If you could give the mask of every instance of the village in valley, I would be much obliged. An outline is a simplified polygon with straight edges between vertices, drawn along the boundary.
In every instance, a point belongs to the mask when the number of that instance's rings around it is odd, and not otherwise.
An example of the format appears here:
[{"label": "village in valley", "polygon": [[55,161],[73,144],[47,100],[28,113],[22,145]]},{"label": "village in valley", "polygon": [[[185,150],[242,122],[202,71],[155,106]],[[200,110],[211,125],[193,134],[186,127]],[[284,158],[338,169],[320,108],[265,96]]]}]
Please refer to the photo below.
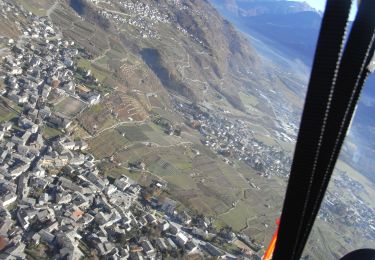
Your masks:
[{"label": "village in valley", "polygon": [[202,137],[201,142],[218,154],[221,155],[228,164],[234,164],[230,159],[231,158],[246,162],[250,167],[258,171],[260,175],[270,178],[273,174],[284,178],[288,176],[291,162],[291,155],[276,147],[270,146],[265,143],[254,138],[253,133],[243,120],[237,119],[234,120],[229,117],[222,116],[218,113],[211,113],[204,109],[192,104],[176,101],[176,110],[180,112],[184,117],[187,123],[199,130]]},{"label": "village in valley", "polygon": [[[1,1],[2,12],[10,12],[24,17],[29,22],[27,26],[19,26],[23,33],[19,41],[8,39],[6,44],[10,51],[3,59],[2,76],[4,83],[1,100],[3,109],[9,110],[11,117],[1,124],[0,208],[1,220],[0,233],[1,259],[24,259],[27,255],[63,259],[76,259],[93,256],[93,248],[97,257],[105,257],[109,259],[152,259],[167,256],[177,258],[190,253],[235,260],[236,257],[219,246],[236,239],[235,234],[229,229],[222,229],[219,234],[212,226],[210,219],[203,216],[192,217],[185,211],[177,209],[178,202],[164,196],[160,199],[167,189],[168,183],[155,181],[148,187],[142,187],[125,175],[111,181],[101,174],[95,164],[96,158],[87,152],[88,144],[83,140],[73,138],[69,132],[72,122],[72,116],[58,111],[57,106],[67,99],[72,100],[76,107],[70,114],[77,115],[87,107],[97,104],[101,97],[99,93],[84,86],[97,84],[97,80],[87,71],[78,70],[75,63],[77,56],[83,55],[73,42],[63,39],[57,30],[47,18],[40,18],[10,3]],[[254,253],[238,250],[237,254],[249,257]],[[132,165],[135,170],[145,168],[140,162]],[[51,138],[51,132],[57,132],[56,136]]]},{"label": "village in valley", "polygon": [[[68,6],[58,1],[48,5],[42,15],[36,15],[40,10],[25,7],[8,0],[0,0],[0,19],[11,21],[19,36],[0,36],[0,259],[260,259],[276,227],[274,221],[280,216],[284,191],[288,179],[297,127],[284,114],[274,128],[267,130],[258,122],[270,120],[257,105],[249,106],[254,122],[249,123],[247,114],[227,111],[229,106],[206,106],[209,102],[193,102],[171,90],[160,89],[164,81],[158,79],[140,58],[124,49],[117,41],[124,32],[138,40],[160,41],[163,26],[172,26],[189,44],[193,41],[202,56],[208,55],[206,43],[197,35],[179,25],[174,26],[166,7],[129,1],[109,1],[93,0],[87,1],[99,10],[93,17],[106,24],[109,20],[119,37],[102,38],[103,30],[98,30],[79,15],[67,12]],[[339,215],[348,214],[340,223],[366,230],[370,239],[375,239],[375,222],[371,218],[374,212],[357,194],[364,193],[364,187],[348,175],[345,167],[334,180],[334,187],[350,189],[354,195],[348,198],[329,192],[319,215],[319,221],[332,224]],[[187,54],[187,61],[175,61],[183,80],[202,86],[204,95],[209,95],[208,83],[188,78],[186,70],[191,64]],[[182,14],[189,8],[178,0],[166,1]],[[252,94],[241,92],[242,97],[254,103],[258,102]],[[193,10],[195,16],[204,17],[204,11]],[[224,102],[223,94],[216,102]],[[347,243],[356,243],[346,236]],[[158,65],[155,71],[166,69]]]}]

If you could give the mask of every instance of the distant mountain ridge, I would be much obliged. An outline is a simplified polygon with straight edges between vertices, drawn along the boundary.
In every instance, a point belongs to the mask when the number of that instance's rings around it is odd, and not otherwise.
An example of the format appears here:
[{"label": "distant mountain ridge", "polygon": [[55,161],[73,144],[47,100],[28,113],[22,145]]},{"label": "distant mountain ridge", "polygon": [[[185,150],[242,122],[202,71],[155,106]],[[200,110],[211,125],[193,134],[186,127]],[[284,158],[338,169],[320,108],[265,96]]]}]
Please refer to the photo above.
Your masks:
[{"label": "distant mountain ridge", "polygon": [[[258,39],[271,48],[280,52],[293,61],[300,59],[309,67],[311,67],[318,37],[322,18],[322,14],[304,2],[300,2],[283,0],[228,0],[224,1],[216,0],[210,0],[215,6],[227,19],[236,24],[241,30]],[[375,155],[375,145],[367,140],[375,140],[375,120],[373,116],[375,109],[375,91],[372,87],[375,83],[375,75],[371,75],[368,80],[360,100],[357,111],[350,133],[347,137],[344,147],[341,154],[342,158],[353,167],[375,183],[375,176],[373,173],[374,164],[372,159]]]},{"label": "distant mountain ridge", "polygon": [[312,11],[316,12],[316,10],[304,2],[293,1],[271,0],[228,0],[224,1],[214,0],[213,2],[217,5],[221,3],[225,7],[232,12],[236,13],[240,16],[245,17],[257,16],[267,14],[288,14],[308,11]]},{"label": "distant mountain ridge", "polygon": [[311,65],[322,17],[320,12],[319,12],[304,2],[277,0],[227,0],[228,1],[211,0],[221,13],[243,30],[251,34],[256,33],[263,37],[268,44],[285,53],[293,59],[301,59],[307,65]]}]

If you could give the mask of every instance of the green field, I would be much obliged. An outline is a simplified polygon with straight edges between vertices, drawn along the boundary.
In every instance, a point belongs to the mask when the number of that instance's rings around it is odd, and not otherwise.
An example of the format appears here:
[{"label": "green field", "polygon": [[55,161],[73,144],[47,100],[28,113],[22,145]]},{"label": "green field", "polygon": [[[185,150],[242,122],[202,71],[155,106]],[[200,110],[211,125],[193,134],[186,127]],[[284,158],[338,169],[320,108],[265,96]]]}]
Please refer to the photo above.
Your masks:
[{"label": "green field", "polygon": [[85,130],[91,134],[97,133],[96,132],[107,128],[112,126],[117,122],[110,112],[107,110],[105,106],[101,104],[97,104],[84,111],[78,118],[79,121],[81,125]]},{"label": "green field", "polygon": [[[362,230],[342,222],[341,219],[345,216],[337,215],[335,217],[334,224],[327,223],[320,219],[317,219],[315,223],[307,245],[304,254],[311,256],[311,259],[316,260],[324,258],[327,259],[338,259],[349,252],[359,248],[369,248],[373,247],[374,241],[365,237]],[[353,202],[353,196],[358,196],[369,206],[375,208],[375,203],[374,199],[375,195],[375,190],[372,182],[370,181],[364,176],[343,161],[339,159],[334,168],[346,173],[349,177],[363,185],[365,191],[355,192],[355,194],[346,188],[340,187],[334,184],[332,179],[328,187],[328,192],[333,193],[340,194],[340,200],[347,204]],[[335,171],[332,177],[334,179],[340,175]]]},{"label": "green field", "polygon": [[78,67],[88,70],[90,70],[93,76],[101,82],[104,82],[107,77],[109,77],[110,74],[111,73],[104,69],[101,69],[97,66],[93,65],[89,60],[81,58],[78,62]]},{"label": "green field", "polygon": [[223,221],[225,223],[233,228],[234,230],[239,231],[246,227],[246,224],[247,218],[253,214],[249,209],[248,205],[241,201],[238,204],[235,208],[228,213],[225,213],[219,216],[219,219]]},{"label": "green field", "polygon": [[177,168],[181,170],[187,169],[191,169],[192,167],[193,158],[196,156],[192,153],[190,145],[180,145],[178,146],[165,148],[160,151],[159,155],[161,155],[164,159],[172,164]]},{"label": "green field", "polygon": [[109,62],[109,58],[106,56],[105,56],[101,58],[97,60],[96,60],[95,64],[96,64],[103,67],[103,68],[107,69]]},{"label": "green field", "polygon": [[176,142],[173,137],[167,136],[163,133],[161,133],[154,131],[147,131],[149,132],[144,132],[147,137],[148,137],[149,141],[156,143],[162,146],[166,146],[171,145],[175,143],[177,143]]},{"label": "green field", "polygon": [[363,193],[359,194],[365,202],[372,206],[374,209],[375,207],[375,200],[374,202],[375,195],[375,191],[374,184],[368,179],[350,166],[341,160],[339,160],[336,165],[335,167],[343,171],[347,172],[349,176],[363,185],[365,190],[365,193]]},{"label": "green field", "polygon": [[117,130],[120,134],[124,134],[128,140],[133,141],[131,142],[144,141],[148,141],[148,137],[143,133],[142,127],[134,126],[121,126],[117,128]]},{"label": "green field", "polygon": [[46,9],[47,5],[45,0],[38,0],[38,2],[36,2],[32,0],[15,0],[19,3],[27,10],[33,13],[34,15],[39,16],[45,16],[46,14]]},{"label": "green field", "polygon": [[173,136],[169,136],[165,134],[161,128],[156,125],[152,123],[147,123],[149,124],[144,124],[136,126],[121,126],[116,128],[120,134],[124,134],[129,141],[134,142],[149,142],[157,144],[161,146],[167,146],[175,144],[181,141],[177,137]]},{"label": "green field", "polygon": [[47,139],[49,139],[57,136],[61,134],[62,134],[61,131],[55,128],[49,127],[50,126],[45,126],[43,129],[43,136]]},{"label": "green field", "polygon": [[150,170],[152,172],[161,177],[173,176],[174,175],[180,174],[180,173],[174,166],[169,163],[165,161],[160,158],[160,159],[150,164],[148,167]]},{"label": "green field", "polygon": [[[198,197],[194,197],[187,201],[190,203],[191,207],[195,209],[198,212],[205,212],[204,214],[207,216],[216,216],[216,214],[213,210],[207,203],[207,202]],[[220,221],[220,227],[222,227],[226,226],[226,224]]]},{"label": "green field", "polygon": [[277,143],[273,137],[270,137],[263,134],[259,134],[255,133],[254,135],[255,139],[267,145],[268,146],[276,146],[276,147],[280,145]]},{"label": "green field", "polygon": [[120,177],[121,175],[125,175],[139,184],[143,186],[147,186],[151,184],[153,180],[157,180],[158,179],[154,176],[146,172],[133,171],[131,172],[127,169],[123,167],[114,167],[105,171],[106,176],[112,177],[112,178],[116,179]]},{"label": "green field", "polygon": [[128,148],[117,153],[115,157],[117,161],[124,163],[126,163],[144,159],[146,157],[151,154],[154,154],[158,151],[152,147],[148,147],[143,144],[129,144]]},{"label": "green field", "polygon": [[[111,169],[106,172],[106,175],[116,178],[119,178],[122,174],[126,175],[126,176],[131,174],[128,169],[124,168],[122,168],[116,167]],[[138,175],[136,174],[138,173],[135,173],[131,175],[135,176]]]},{"label": "green field", "polygon": [[100,159],[111,156],[112,155],[117,151],[122,148],[127,144],[128,144],[128,140],[118,133],[117,131],[113,130],[108,130],[103,133],[97,137],[89,140],[88,142],[90,147],[90,150],[96,158]]},{"label": "green field", "polygon": [[47,246],[43,244],[40,244],[36,245],[29,245],[25,248],[25,252],[28,256],[28,258],[35,259],[48,259],[48,257],[45,253]]},{"label": "green field", "polygon": [[181,118],[180,118],[174,114],[174,113],[164,109],[158,108],[154,108],[152,111],[156,114],[161,116],[162,118],[166,119],[171,122],[175,122],[179,123],[182,122]]},{"label": "green field", "polygon": [[[314,225],[303,254],[304,255],[309,255],[309,259],[315,260],[326,259],[338,259],[346,254],[359,248],[372,248],[373,246],[370,240],[364,239],[363,234],[355,234],[351,233],[347,227],[340,226],[340,228],[335,227],[330,224],[323,221],[319,219],[317,219]],[[344,240],[351,241],[351,243],[349,243]]]},{"label": "green field", "polygon": [[0,96],[0,98],[1,102],[2,102],[0,106],[5,108],[6,110],[13,111],[17,113],[21,113],[23,110],[24,109],[20,106],[16,104],[11,100],[3,96]]},{"label": "green field", "polygon": [[195,182],[189,177],[183,174],[178,174],[180,175],[166,176],[162,178],[168,181],[168,182],[178,187],[178,188],[188,190],[193,188],[196,187]]},{"label": "green field", "polygon": [[0,106],[0,122],[6,122],[16,117],[17,117],[17,113],[16,112],[5,107],[1,105]]},{"label": "green field", "polygon": [[259,102],[257,98],[254,96],[250,94],[247,94],[243,92],[239,92],[240,97],[242,102],[246,105],[255,107]]},{"label": "green field", "polygon": [[58,104],[54,106],[55,111],[63,114],[69,117],[73,117],[79,113],[85,106],[85,104],[81,101],[72,97],[68,96],[69,97],[65,97],[62,101],[58,102]]}]

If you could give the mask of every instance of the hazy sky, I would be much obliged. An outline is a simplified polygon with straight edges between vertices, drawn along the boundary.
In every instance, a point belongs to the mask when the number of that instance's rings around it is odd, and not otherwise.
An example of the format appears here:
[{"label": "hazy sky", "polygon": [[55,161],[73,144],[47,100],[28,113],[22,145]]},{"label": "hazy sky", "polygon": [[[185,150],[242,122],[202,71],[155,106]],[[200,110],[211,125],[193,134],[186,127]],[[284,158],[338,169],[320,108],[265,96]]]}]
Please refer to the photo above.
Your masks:
[{"label": "hazy sky", "polygon": [[302,2],[304,1],[308,3],[308,4],[316,9],[321,10],[319,11],[323,11],[323,10],[325,6],[326,0],[298,0]]},{"label": "hazy sky", "polygon": [[[299,0],[297,1],[306,2],[311,6],[318,10],[323,11],[325,7],[326,0]],[[354,20],[355,14],[355,12],[357,8],[357,1],[353,1],[351,13],[350,18],[352,20]]]}]

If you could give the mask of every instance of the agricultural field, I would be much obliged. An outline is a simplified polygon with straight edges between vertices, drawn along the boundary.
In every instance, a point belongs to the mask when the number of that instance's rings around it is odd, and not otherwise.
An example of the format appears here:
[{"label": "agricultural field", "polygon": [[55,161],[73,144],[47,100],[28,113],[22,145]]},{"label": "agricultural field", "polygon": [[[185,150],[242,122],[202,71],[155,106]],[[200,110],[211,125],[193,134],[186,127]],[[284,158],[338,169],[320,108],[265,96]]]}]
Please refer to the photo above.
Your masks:
[{"label": "agricultural field", "polygon": [[40,16],[44,16],[47,14],[46,10],[52,6],[51,1],[45,0],[15,0],[16,2],[20,4],[27,10],[31,12],[35,15]]},{"label": "agricultural field", "polygon": [[157,180],[158,178],[148,172],[133,171],[129,171],[126,167],[122,167],[114,166],[113,164],[109,164],[103,165],[103,164],[99,166],[104,173],[107,177],[115,179],[119,177],[120,176],[124,175],[130,178],[130,179],[143,186],[149,186],[152,182],[153,180]]},{"label": "agricultural field", "polygon": [[137,144],[129,144],[126,149],[119,151],[114,155],[116,162],[124,164],[126,164],[129,162],[133,162],[138,160],[142,160],[148,156],[149,154],[153,154],[157,152],[157,148],[154,147],[150,147],[144,144],[140,143],[135,143]]},{"label": "agricultural field", "polygon": [[[275,225],[265,226],[265,223],[274,223],[280,214],[286,181],[275,178],[267,179],[258,175],[243,162],[235,162],[234,166],[227,165],[222,158],[203,145],[184,142],[188,140],[198,141],[197,133],[186,128],[186,132],[181,134],[190,138],[184,138],[166,135],[161,127],[151,122],[147,122],[142,124],[122,125],[102,133],[97,137],[89,141],[90,148],[99,159],[113,155],[114,159],[113,166],[104,171],[107,175],[113,177],[123,174],[141,183],[149,183],[151,179],[160,178],[168,182],[169,192],[178,201],[195,213],[201,213],[219,218],[216,224],[221,226],[230,225],[235,231],[242,231],[261,242],[268,241],[273,233]],[[146,172],[130,172],[126,169],[128,162],[143,161],[146,165]],[[92,109],[91,113],[99,114],[104,105]],[[174,120],[173,116],[159,109],[158,114],[163,113],[162,117],[169,117]],[[127,141],[113,141],[117,139]],[[256,185],[257,189],[250,184]],[[199,155],[195,152],[199,150]]]},{"label": "agricultural field", "polygon": [[372,248],[373,246],[369,240],[363,240],[363,234],[354,231],[345,226],[339,225],[339,229],[337,226],[333,227],[332,225],[321,220],[317,219],[314,225],[303,254],[304,255],[310,255],[309,259],[315,260],[324,259],[339,259],[344,255],[359,248]]},{"label": "agricultural field", "polygon": [[167,120],[171,122],[179,123],[179,124],[183,123],[182,119],[178,116],[172,111],[167,109],[155,108],[151,111],[154,113]]},{"label": "agricultural field", "polygon": [[148,166],[149,170],[159,176],[163,178],[169,176],[176,176],[180,177],[181,176],[181,172],[178,171],[178,169],[168,162],[162,159],[161,157],[157,156],[156,157]]},{"label": "agricultural field", "polygon": [[62,134],[58,129],[52,127],[46,126],[45,125],[42,131],[43,135],[44,138],[49,139],[50,139]]},{"label": "agricultural field", "polygon": [[107,70],[109,70],[109,61],[110,61],[108,56],[104,56],[102,57],[98,59],[97,59],[95,64],[96,64],[102,67]]},{"label": "agricultural field", "polygon": [[117,114],[117,118],[121,121],[143,121],[148,117],[147,113],[140,102],[136,99],[122,92],[115,92],[106,99],[104,100],[104,104],[108,110],[112,111]]},{"label": "agricultural field", "polygon": [[24,109],[13,102],[13,101],[3,96],[0,96],[0,106],[3,107],[5,112],[3,113],[9,113],[6,111],[12,112],[13,114],[13,112],[18,114],[22,112],[23,110]]},{"label": "agricultural field", "polygon": [[113,178],[117,178],[122,175],[136,177],[137,179],[137,176],[138,172],[131,173],[127,168],[123,167],[108,167],[105,172],[106,176],[109,176]]},{"label": "agricultural field", "polygon": [[175,144],[179,142],[181,140],[177,140],[176,137],[172,136],[167,136],[160,130],[155,130],[151,131],[144,131],[145,136],[146,135],[150,142],[155,143],[161,146],[167,146]]},{"label": "agricultural field", "polygon": [[243,92],[239,92],[240,97],[242,102],[246,105],[255,107],[256,106],[257,106],[259,102],[257,98],[254,96],[250,94],[247,94]]},{"label": "agricultural field", "polygon": [[82,113],[78,118],[78,120],[83,128],[88,132],[91,134],[95,134],[96,132],[106,128],[110,127],[116,123],[116,121],[110,112],[101,104],[98,104],[91,107]]},{"label": "agricultural field", "polygon": [[3,105],[0,105],[0,122],[5,122],[9,121],[14,118],[16,118],[17,114],[16,112],[8,108]]},{"label": "agricultural field", "polygon": [[122,135],[124,134],[129,141],[134,142],[148,142],[154,145],[162,147],[175,145],[181,142],[181,139],[175,136],[170,136],[165,134],[161,128],[153,123],[147,121],[147,123],[136,125],[123,125],[116,128],[117,131]]},{"label": "agricultural field", "polygon": [[257,133],[255,133],[254,136],[255,139],[269,146],[273,147],[275,147],[273,146],[278,147],[279,145],[275,139],[274,137],[269,136],[265,134]]},{"label": "agricultural field", "polygon": [[[336,165],[336,168],[347,173],[350,177],[362,184],[364,186],[364,190],[365,191],[360,194],[358,194],[367,204],[373,206],[371,207],[375,208],[375,200],[374,202],[375,195],[375,191],[371,182],[368,178],[361,174],[343,161],[339,160]],[[333,186],[332,188],[330,185],[328,189],[332,190]]]},{"label": "agricultural field", "polygon": [[149,98],[148,96],[148,101],[151,107],[151,108],[156,109],[160,109],[164,108],[164,106],[160,101],[159,99],[154,96],[150,96]]},{"label": "agricultural field", "polygon": [[189,176],[182,174],[178,175],[174,175],[168,176],[163,177],[164,180],[168,181],[168,183],[176,186],[183,190],[189,190],[195,187],[196,187],[195,183]]},{"label": "agricultural field", "polygon": [[[249,167],[240,164],[233,167],[223,165],[220,161],[213,159],[209,165],[203,161],[210,161],[206,158],[197,164],[199,172],[201,173],[200,178],[204,178],[204,183],[198,187],[204,192],[201,200],[211,207],[214,211],[216,216],[226,224],[231,226],[236,230],[240,231],[242,230],[249,235],[261,241],[266,238],[269,239],[272,235],[274,227],[265,228],[263,223],[274,223],[274,220],[279,216],[282,205],[282,201],[285,184],[275,178],[268,180],[255,174]],[[208,197],[216,199],[226,204],[227,208],[213,207],[214,203],[206,198]],[[250,220],[251,226],[261,230],[258,236],[254,236],[250,230],[245,230]],[[248,179],[261,189],[259,190],[252,188]],[[226,210],[228,211],[223,215],[220,215]],[[230,211],[234,204],[237,205]],[[270,208],[266,207],[268,204]]]},{"label": "agricultural field", "polygon": [[[51,17],[54,23],[62,29],[63,35],[72,39],[94,56],[98,56],[102,54],[108,47],[107,34],[102,30],[86,21],[81,19],[77,16],[74,13],[71,9],[67,8],[67,6],[60,4],[59,7],[52,12]],[[82,65],[88,65],[87,64],[80,64]]]},{"label": "agricultural field", "polygon": [[55,104],[54,109],[55,111],[63,114],[71,118],[76,116],[86,105],[81,101],[78,99],[69,96],[67,97]]},{"label": "agricultural field", "polygon": [[228,225],[229,224],[234,230],[239,231],[245,228],[246,228],[246,223],[248,215],[252,215],[255,213],[250,211],[248,206],[245,202],[240,201],[236,206],[227,212],[220,215],[219,214],[219,219],[221,220]]},{"label": "agricultural field", "polygon": [[[274,223],[276,218],[280,216],[285,182],[275,178],[268,180],[258,175],[243,163],[238,161],[233,167],[228,165],[219,157],[203,146],[190,144],[165,147],[149,146],[143,143],[138,143],[121,150],[115,155],[115,161],[125,166],[129,162],[140,160],[146,163],[146,171],[167,181],[170,193],[179,201],[194,212],[218,217],[218,225],[230,225],[235,231],[242,231],[263,242],[271,237],[275,226],[265,227],[264,223]],[[124,172],[127,176],[132,175],[137,179],[146,178],[140,173],[126,173],[125,169],[111,171],[117,174]],[[126,127],[128,131],[138,129],[138,132],[149,132],[139,127]],[[192,152],[193,149],[201,151],[201,155],[197,155]],[[141,138],[131,134],[129,138],[140,140]],[[250,182],[257,186],[259,190],[252,187]],[[171,137],[165,135],[166,139]]]},{"label": "agricultural field", "polygon": [[102,133],[102,134],[94,138],[87,140],[88,143],[90,148],[90,152],[97,158],[100,159],[112,156],[114,153],[123,148],[129,143],[128,140],[121,135],[115,130],[111,129]]},{"label": "agricultural field", "polygon": [[147,141],[149,140],[147,136],[144,133],[142,128],[145,128],[141,126],[140,127],[136,126],[121,126],[117,128],[117,131],[121,134],[126,136],[126,138],[132,142]]},{"label": "agricultural field", "polygon": [[75,140],[77,140],[86,139],[90,137],[90,135],[86,130],[79,126],[80,125],[76,122],[72,128],[72,135]]},{"label": "agricultural field", "polygon": [[82,58],[80,59],[79,60],[77,66],[80,68],[87,70],[87,71],[90,70],[93,76],[100,82],[104,82],[106,79],[110,74],[110,72],[103,68],[91,63],[89,60]]},{"label": "agricultural field", "polygon": [[[191,151],[190,146],[182,146],[175,148],[170,148],[174,151],[172,152],[164,150],[163,150],[158,154],[161,156],[166,160],[171,163],[172,163],[174,167],[180,171],[188,172],[192,170],[192,163],[194,156]],[[162,152],[165,151],[164,153]]]},{"label": "agricultural field", "polygon": [[25,252],[28,256],[28,258],[35,259],[48,259],[48,257],[45,253],[45,251],[47,247],[47,245],[41,243],[37,245],[32,245],[27,247],[25,250]]},{"label": "agricultural field", "polygon": [[[199,198],[199,196],[194,196],[193,198],[189,199],[188,198],[186,199],[188,203],[187,205],[190,205],[191,207],[192,208],[198,212],[206,212],[204,213],[208,216],[215,216],[216,214],[210,206],[206,202]],[[189,192],[188,194],[187,192],[185,196],[188,196]],[[224,222],[222,226],[223,228],[224,226]]]}]

